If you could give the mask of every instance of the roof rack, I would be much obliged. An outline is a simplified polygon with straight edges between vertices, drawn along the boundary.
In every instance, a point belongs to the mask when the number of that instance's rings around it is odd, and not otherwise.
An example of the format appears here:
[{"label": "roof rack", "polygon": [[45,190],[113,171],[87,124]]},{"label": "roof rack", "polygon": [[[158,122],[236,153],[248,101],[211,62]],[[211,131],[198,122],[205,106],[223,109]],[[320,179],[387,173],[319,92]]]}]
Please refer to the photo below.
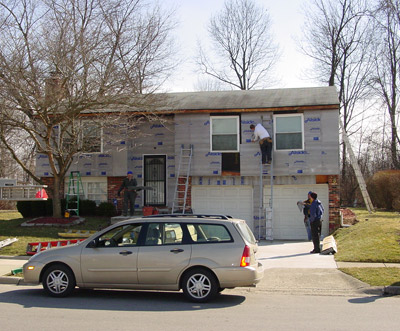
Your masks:
[{"label": "roof rack", "polygon": [[179,218],[200,218],[198,219],[207,218],[215,218],[229,220],[227,219],[232,219],[233,217],[228,215],[224,215],[206,214],[159,214],[155,215],[143,216],[143,218],[162,218],[166,217]]}]

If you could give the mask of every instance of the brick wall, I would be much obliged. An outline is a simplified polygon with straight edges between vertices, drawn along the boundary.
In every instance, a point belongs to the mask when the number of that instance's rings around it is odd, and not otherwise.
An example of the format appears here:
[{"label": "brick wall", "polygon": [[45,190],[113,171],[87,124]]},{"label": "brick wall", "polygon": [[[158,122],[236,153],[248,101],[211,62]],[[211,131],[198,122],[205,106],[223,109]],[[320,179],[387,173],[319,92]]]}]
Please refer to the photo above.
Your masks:
[{"label": "brick wall", "polygon": [[121,211],[123,207],[123,193],[121,193],[121,197],[119,199],[117,195],[117,194],[120,187],[123,181],[123,179],[127,176],[122,176],[120,177],[107,177],[107,197],[109,202],[113,202],[113,199],[117,198],[117,207],[118,211]]},{"label": "brick wall", "polygon": [[340,188],[339,175],[328,175],[329,195],[329,232],[330,234],[340,227]]}]

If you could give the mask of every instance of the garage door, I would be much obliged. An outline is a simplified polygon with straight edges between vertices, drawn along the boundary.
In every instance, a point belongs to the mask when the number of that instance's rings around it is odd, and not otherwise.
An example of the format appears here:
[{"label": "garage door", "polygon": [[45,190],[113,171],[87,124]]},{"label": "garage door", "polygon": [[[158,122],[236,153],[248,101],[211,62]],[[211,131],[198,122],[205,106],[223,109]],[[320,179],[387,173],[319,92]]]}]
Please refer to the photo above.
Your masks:
[{"label": "garage door", "polygon": [[[303,214],[299,210],[297,206],[297,201],[303,201],[307,199],[307,194],[310,190],[316,192],[324,207],[325,211],[323,218],[322,229],[322,233],[324,236],[328,235],[329,229],[329,192],[327,184],[316,184],[312,185],[274,185],[274,198],[273,207],[274,211],[273,218],[273,239],[296,240],[300,240],[307,239],[307,235],[303,220]],[[267,196],[270,192],[269,185],[264,188],[265,201],[269,201]]]},{"label": "garage door", "polygon": [[245,219],[251,228],[253,218],[252,214],[253,206],[253,190],[251,186],[192,186],[192,206],[194,213],[215,214],[225,214],[236,218]]}]

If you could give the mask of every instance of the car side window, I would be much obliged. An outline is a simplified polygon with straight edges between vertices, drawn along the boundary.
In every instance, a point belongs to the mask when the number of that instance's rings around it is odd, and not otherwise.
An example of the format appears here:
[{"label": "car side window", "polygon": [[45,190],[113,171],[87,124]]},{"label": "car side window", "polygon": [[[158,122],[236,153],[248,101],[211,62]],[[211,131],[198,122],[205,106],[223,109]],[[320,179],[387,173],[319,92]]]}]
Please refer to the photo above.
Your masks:
[{"label": "car side window", "polygon": [[229,232],[225,226],[217,224],[203,224],[187,224],[188,231],[193,242],[199,243],[214,242],[229,242],[233,241],[231,236]]},{"label": "car side window", "polygon": [[97,239],[97,243],[96,247],[116,247],[133,246],[137,245],[138,240],[139,236],[142,226],[142,224],[128,224],[130,225],[125,225],[114,228],[107,232],[103,234]]},{"label": "car side window", "polygon": [[183,239],[183,231],[181,225],[178,223],[150,223],[148,226],[146,235],[145,240],[145,246],[159,245],[176,244],[181,244]]}]

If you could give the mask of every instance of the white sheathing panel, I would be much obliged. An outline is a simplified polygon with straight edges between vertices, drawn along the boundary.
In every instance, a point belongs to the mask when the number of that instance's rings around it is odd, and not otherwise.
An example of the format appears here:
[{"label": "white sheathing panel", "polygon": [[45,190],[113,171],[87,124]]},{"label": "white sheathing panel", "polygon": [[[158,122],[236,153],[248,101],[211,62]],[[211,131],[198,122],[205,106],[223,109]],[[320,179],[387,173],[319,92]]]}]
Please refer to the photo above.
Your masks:
[{"label": "white sheathing panel", "polygon": [[[298,240],[307,239],[307,235],[303,220],[304,218],[303,214],[299,210],[296,204],[299,200],[303,201],[307,199],[307,193],[312,190],[318,194],[318,199],[321,200],[325,210],[323,218],[322,229],[322,233],[325,237],[329,232],[329,190],[327,184],[315,184],[311,185],[274,185],[273,194],[274,194],[273,205],[273,239]],[[269,202],[270,186],[264,186],[264,203],[265,205]]]},{"label": "white sheathing panel", "polygon": [[246,220],[250,227],[252,227],[253,195],[253,188],[250,186],[244,186],[240,185],[236,186],[225,186],[196,185],[192,187],[192,204],[194,213],[215,214],[225,214],[237,218]]}]

